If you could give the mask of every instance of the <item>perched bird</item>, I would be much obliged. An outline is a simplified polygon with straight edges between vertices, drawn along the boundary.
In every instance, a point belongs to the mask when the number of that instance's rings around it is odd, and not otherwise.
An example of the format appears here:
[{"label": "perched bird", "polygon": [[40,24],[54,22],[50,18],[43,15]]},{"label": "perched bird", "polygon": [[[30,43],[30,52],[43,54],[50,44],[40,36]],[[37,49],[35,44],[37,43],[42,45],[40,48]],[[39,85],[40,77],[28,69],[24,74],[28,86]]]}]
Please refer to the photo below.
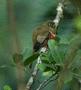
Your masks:
[{"label": "perched bird", "polygon": [[40,48],[44,47],[48,47],[47,43],[48,45],[48,42],[49,39],[54,39],[56,36],[56,32],[55,25],[53,21],[48,21],[44,23],[35,30],[34,29],[32,37],[33,45],[33,53],[39,51],[40,49]]},{"label": "perched bird", "polygon": [[[33,55],[36,51],[37,53],[42,47],[46,47],[47,49],[48,45],[48,40],[53,39],[55,39],[56,35],[56,31],[54,22],[52,21],[48,21],[44,23],[37,28],[33,31],[32,39],[33,45]],[[30,63],[29,68],[32,68],[32,64],[31,65]]]}]

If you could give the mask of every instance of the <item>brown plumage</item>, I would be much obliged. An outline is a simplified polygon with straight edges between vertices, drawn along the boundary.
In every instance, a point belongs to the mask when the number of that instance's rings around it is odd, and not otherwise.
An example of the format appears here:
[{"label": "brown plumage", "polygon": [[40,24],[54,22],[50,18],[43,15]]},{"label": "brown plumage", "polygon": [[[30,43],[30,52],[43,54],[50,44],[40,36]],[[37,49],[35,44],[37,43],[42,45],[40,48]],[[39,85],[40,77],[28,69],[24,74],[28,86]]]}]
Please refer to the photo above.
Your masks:
[{"label": "brown plumage", "polygon": [[55,37],[56,32],[54,23],[52,21],[48,21],[46,22],[41,25],[35,30],[34,29],[32,38],[33,44],[33,52],[37,52],[41,47],[43,47],[47,46],[47,43],[49,39],[54,39]]},{"label": "brown plumage", "polygon": [[[32,39],[33,45],[33,54],[38,51],[40,50],[40,48],[44,47],[48,47],[48,45],[47,44],[49,39],[54,39],[55,37],[56,32],[54,23],[52,21],[48,21],[44,23],[37,28],[33,31]],[[30,64],[29,66],[31,69],[32,65],[32,64]]]}]

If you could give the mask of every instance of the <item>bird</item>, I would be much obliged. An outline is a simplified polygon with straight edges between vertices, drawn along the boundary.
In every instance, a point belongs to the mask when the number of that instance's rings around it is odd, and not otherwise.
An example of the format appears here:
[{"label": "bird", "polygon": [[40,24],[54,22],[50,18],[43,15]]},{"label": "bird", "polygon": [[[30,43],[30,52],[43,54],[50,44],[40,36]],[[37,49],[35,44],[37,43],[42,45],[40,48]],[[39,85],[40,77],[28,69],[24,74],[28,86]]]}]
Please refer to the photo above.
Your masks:
[{"label": "bird", "polygon": [[45,22],[36,28],[33,32],[32,38],[33,46],[33,53],[37,52],[43,47],[48,47],[48,40],[53,39],[55,39],[56,35],[55,23],[51,20],[49,20]]},{"label": "bird", "polygon": [[[45,47],[48,48],[48,40],[53,39],[57,38],[56,37],[56,33],[55,24],[52,20],[47,20],[49,21],[46,21],[42,24],[40,25],[33,31],[32,36],[33,50],[33,54],[38,53],[39,53],[41,48]],[[30,64],[29,66],[30,70],[32,68],[32,64]]]}]

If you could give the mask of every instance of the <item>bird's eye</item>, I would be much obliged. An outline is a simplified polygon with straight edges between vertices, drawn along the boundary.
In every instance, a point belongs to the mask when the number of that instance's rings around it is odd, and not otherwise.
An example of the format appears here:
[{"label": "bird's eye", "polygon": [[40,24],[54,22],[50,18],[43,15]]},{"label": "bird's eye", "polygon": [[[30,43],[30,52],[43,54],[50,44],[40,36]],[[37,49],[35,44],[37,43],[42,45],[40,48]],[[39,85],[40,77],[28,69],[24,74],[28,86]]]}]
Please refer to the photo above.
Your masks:
[{"label": "bird's eye", "polygon": [[49,22],[48,25],[49,27],[54,28],[55,26],[54,22]]}]

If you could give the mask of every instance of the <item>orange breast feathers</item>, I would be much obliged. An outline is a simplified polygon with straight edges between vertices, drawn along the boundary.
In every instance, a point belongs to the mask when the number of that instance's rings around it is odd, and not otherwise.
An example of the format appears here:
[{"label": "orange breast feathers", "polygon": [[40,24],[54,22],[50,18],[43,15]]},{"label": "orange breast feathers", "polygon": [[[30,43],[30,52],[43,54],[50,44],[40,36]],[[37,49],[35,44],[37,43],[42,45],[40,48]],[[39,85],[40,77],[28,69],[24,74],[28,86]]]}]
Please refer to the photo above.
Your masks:
[{"label": "orange breast feathers", "polygon": [[56,35],[56,34],[50,31],[49,32],[49,39],[55,39]]}]

